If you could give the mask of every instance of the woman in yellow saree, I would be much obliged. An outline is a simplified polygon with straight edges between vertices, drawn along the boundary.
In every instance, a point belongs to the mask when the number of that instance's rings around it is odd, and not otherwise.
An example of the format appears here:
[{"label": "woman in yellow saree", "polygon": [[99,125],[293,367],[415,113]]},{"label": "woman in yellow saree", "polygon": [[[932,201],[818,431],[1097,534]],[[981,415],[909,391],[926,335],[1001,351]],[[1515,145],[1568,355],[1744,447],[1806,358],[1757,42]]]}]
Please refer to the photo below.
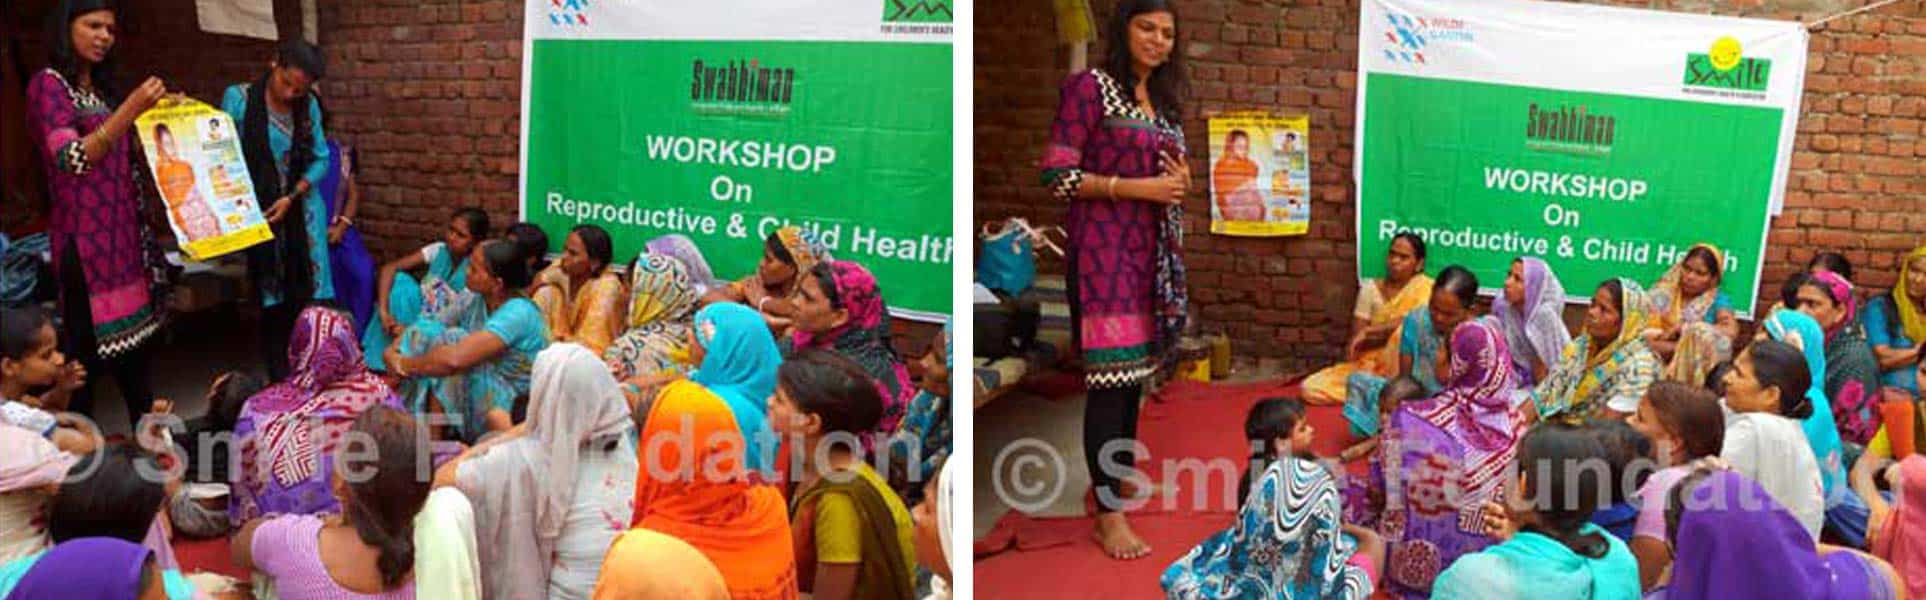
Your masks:
[{"label": "woman in yellow saree", "polygon": [[1349,359],[1316,372],[1303,381],[1303,397],[1306,402],[1319,405],[1343,404],[1347,393],[1347,381],[1353,373],[1366,372],[1389,378],[1399,370],[1397,331],[1407,313],[1425,306],[1431,295],[1434,281],[1424,273],[1426,251],[1424,241],[1408,231],[1393,238],[1386,256],[1386,278],[1382,280],[1367,280],[1362,283],[1355,310],[1352,336],[1347,347]]},{"label": "woman in yellow saree", "polygon": [[1703,385],[1706,374],[1717,364],[1732,357],[1732,343],[1737,334],[1737,322],[1730,297],[1719,288],[1725,265],[1724,254],[1710,244],[1697,244],[1652,287],[1651,294],[1653,324],[1643,335],[1649,347],[1665,361],[1664,379],[1696,386]]},{"label": "woman in yellow saree", "polygon": [[529,297],[540,309],[555,343],[580,343],[598,356],[603,354],[621,331],[623,311],[624,285],[621,277],[612,271],[612,242],[606,231],[596,225],[579,225],[566,237],[563,258],[539,274]]}]

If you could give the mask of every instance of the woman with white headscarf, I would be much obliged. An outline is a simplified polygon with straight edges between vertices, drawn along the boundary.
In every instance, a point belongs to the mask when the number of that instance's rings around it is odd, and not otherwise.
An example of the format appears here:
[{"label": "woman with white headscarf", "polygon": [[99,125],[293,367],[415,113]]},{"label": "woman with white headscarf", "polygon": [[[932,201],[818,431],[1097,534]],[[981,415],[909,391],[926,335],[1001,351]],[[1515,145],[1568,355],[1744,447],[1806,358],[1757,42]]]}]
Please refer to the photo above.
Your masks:
[{"label": "woman with white headscarf", "polygon": [[[534,363],[527,423],[498,438],[482,443],[438,470],[436,484],[456,486],[474,503],[481,564],[499,566],[483,572],[483,596],[503,600],[540,599],[585,599],[590,596],[607,550],[633,517],[630,499],[638,467],[628,404],[603,361],[588,349],[577,344],[556,344],[541,352]],[[544,565],[533,573],[509,566]]]},{"label": "woman with white headscarf", "polygon": [[931,593],[923,600],[951,600],[952,590],[949,581],[952,577],[951,554],[952,517],[955,494],[956,466],[955,461],[945,461],[936,478],[927,483],[923,501],[913,509],[912,516],[915,526],[913,534],[919,563],[934,574],[930,583]]}]

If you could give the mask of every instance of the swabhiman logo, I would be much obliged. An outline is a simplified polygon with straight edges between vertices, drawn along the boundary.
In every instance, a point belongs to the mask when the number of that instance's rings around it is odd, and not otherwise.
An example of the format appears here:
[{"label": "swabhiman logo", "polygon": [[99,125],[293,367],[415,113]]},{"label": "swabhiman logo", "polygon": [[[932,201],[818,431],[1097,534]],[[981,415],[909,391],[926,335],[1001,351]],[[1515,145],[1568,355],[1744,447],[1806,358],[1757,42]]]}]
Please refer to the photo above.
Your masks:
[{"label": "swabhiman logo", "polygon": [[794,97],[796,69],[767,66],[757,59],[732,59],[720,64],[694,59],[692,63],[692,73],[690,98],[695,109],[700,112],[748,114],[782,114],[788,112]]},{"label": "swabhiman logo", "polygon": [[1683,77],[1684,92],[1691,93],[1757,99],[1764,99],[1769,85],[1771,70],[1771,59],[1744,57],[1742,47],[1737,39],[1727,36],[1714,41],[1707,53],[1687,53]]},{"label": "swabhiman logo", "polygon": [[887,23],[953,23],[953,13],[948,0],[883,0],[883,21]]},{"label": "swabhiman logo", "polygon": [[551,25],[558,27],[587,27],[589,23],[587,11],[590,0],[550,0],[551,4],[548,17]]},{"label": "swabhiman logo", "polygon": [[1527,147],[1534,150],[1589,155],[1610,154],[1615,139],[1616,117],[1594,112],[1582,105],[1574,107],[1563,105],[1552,107],[1533,103],[1528,106],[1525,135]]}]

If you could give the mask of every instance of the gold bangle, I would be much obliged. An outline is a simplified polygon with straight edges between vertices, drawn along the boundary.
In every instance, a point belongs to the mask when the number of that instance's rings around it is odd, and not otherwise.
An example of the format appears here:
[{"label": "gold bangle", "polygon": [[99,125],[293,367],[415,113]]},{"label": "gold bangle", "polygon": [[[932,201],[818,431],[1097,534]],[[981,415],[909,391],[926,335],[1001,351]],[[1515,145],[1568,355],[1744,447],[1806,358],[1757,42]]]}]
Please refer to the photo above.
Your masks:
[{"label": "gold bangle", "polygon": [[1119,178],[1113,174],[1109,179],[1107,185],[1107,195],[1110,200],[1116,200],[1115,187]]}]

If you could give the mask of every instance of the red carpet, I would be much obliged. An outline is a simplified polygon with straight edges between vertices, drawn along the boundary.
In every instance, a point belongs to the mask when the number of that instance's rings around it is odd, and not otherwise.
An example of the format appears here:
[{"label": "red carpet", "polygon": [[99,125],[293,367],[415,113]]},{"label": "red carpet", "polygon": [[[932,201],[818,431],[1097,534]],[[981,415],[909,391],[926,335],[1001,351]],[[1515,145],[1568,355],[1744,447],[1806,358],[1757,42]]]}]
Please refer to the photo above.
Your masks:
[{"label": "red carpet", "polygon": [[233,566],[230,556],[229,538],[221,538],[202,540],[190,540],[184,537],[176,537],[173,541],[174,552],[184,574],[191,574],[197,572],[210,572],[237,578],[245,581],[249,579],[249,574]]},{"label": "red carpet", "polygon": [[[1250,451],[1243,439],[1243,420],[1250,406],[1264,397],[1296,396],[1299,388],[1272,383],[1243,385],[1178,383],[1165,387],[1160,401],[1146,405],[1138,435],[1152,453],[1138,467],[1174,490],[1175,502],[1154,502],[1152,508],[1132,513],[1131,523],[1153,548],[1151,556],[1133,561],[1112,561],[1089,537],[1094,525],[1090,518],[1032,519],[1012,512],[978,546],[979,553],[1002,550],[981,559],[975,564],[976,588],[980,597],[1015,600],[1093,597],[1115,600],[1163,598],[1158,580],[1164,569],[1203,539],[1230,524],[1236,477],[1241,474]],[[1320,456],[1335,456],[1352,441],[1339,407],[1309,407],[1309,418],[1318,435],[1313,451]],[[1189,473],[1173,483],[1159,476],[1166,470],[1165,461],[1183,461],[1229,459],[1239,465],[1230,484],[1231,498],[1223,494],[1224,481],[1213,477],[1200,505],[1193,493],[1199,486],[1196,463],[1171,465]]]}]

